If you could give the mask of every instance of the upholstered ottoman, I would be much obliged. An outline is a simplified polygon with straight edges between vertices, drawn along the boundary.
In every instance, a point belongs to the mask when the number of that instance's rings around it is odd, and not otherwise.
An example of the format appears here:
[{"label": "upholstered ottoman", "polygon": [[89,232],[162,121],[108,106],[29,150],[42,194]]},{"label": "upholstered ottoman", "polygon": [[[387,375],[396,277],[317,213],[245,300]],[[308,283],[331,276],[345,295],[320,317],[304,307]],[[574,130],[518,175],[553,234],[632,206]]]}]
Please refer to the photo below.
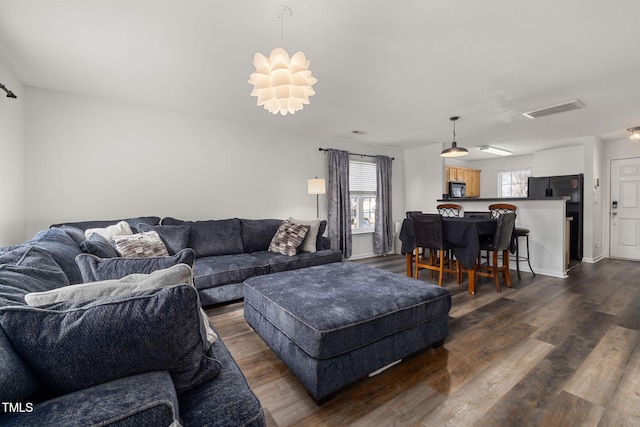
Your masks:
[{"label": "upholstered ottoman", "polygon": [[244,282],[244,311],[246,320],[299,379],[318,403],[328,400],[338,390],[389,364],[431,345],[441,345],[448,334],[448,313],[451,307],[451,295],[446,289],[401,275],[351,262],[339,262],[330,264],[251,278]]}]

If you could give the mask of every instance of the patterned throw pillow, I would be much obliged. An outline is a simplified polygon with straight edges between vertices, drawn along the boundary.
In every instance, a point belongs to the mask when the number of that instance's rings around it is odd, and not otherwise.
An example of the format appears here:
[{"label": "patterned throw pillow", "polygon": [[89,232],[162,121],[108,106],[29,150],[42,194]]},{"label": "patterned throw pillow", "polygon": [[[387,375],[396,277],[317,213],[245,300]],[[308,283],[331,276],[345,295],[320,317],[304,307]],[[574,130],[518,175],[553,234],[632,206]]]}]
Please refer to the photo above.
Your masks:
[{"label": "patterned throw pillow", "polygon": [[316,252],[316,245],[318,234],[319,229],[321,221],[320,219],[312,220],[298,220],[291,217],[289,220],[292,223],[297,224],[308,225],[310,228],[300,248],[301,251],[305,252],[309,252],[313,253]]},{"label": "patterned throw pillow", "polygon": [[147,232],[129,235],[115,236],[112,239],[116,251],[123,257],[137,257],[144,258],[164,256],[170,256],[167,249],[156,230]]},{"label": "patterned throw pillow", "polygon": [[289,220],[285,220],[279,227],[270,244],[268,251],[273,252],[280,253],[284,255],[292,256],[296,254],[298,249],[304,240],[310,228],[308,225],[296,224],[291,223]]}]

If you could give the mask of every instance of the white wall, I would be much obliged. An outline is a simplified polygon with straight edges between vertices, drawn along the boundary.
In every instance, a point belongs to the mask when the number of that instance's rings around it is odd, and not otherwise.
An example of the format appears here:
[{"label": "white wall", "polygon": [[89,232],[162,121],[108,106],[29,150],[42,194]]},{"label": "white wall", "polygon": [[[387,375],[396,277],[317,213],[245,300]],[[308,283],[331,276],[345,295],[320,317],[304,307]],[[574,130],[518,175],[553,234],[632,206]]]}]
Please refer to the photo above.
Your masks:
[{"label": "white wall", "polygon": [[442,198],[444,177],[444,160],[440,155],[442,148],[440,144],[434,144],[428,146],[405,150],[404,154],[405,170],[405,180],[404,185],[405,197],[405,211],[417,210],[425,212],[436,212],[437,200]]},{"label": "white wall", "polygon": [[547,176],[564,175],[584,173],[585,169],[585,149],[584,145],[578,145],[574,146],[538,151],[534,153],[533,172],[533,176]]},{"label": "white wall", "polygon": [[603,145],[603,155],[606,161],[613,159],[640,157],[640,142],[627,138],[616,141],[608,142]]},{"label": "white wall", "polygon": [[23,124],[24,88],[20,81],[0,62],[0,82],[17,95],[17,99],[7,98],[4,91],[0,91],[0,118],[2,125],[0,143],[0,171],[2,171],[2,183],[0,187],[0,246],[4,246],[18,243],[24,240],[26,227],[25,222],[25,164],[23,144]]},{"label": "white wall", "polygon": [[[403,157],[401,151],[368,146],[341,140],[320,140],[312,136],[293,134],[285,129],[250,128],[240,123],[168,110],[138,106],[28,87],[25,114],[27,235],[54,223],[90,219],[109,219],[145,215],[170,216],[191,220],[235,217],[256,218],[316,218],[316,197],[307,193],[307,180],[316,176],[327,178],[327,154],[318,151],[318,147],[343,149],[358,153],[390,155],[396,158],[393,164],[393,191],[394,219],[403,217]],[[354,236],[354,257],[372,253],[371,235]],[[320,216],[326,219],[326,196],[320,195]]]},{"label": "white wall", "polygon": [[[603,201],[604,191],[604,183],[608,181],[605,177],[603,151],[603,142],[594,137],[588,139],[585,143],[585,160],[584,183],[584,229],[583,260],[587,262],[594,262],[600,259],[604,256],[604,247],[603,242],[605,241],[604,228],[604,205]],[[595,184],[597,179],[599,185]]]},{"label": "white wall", "polygon": [[494,198],[498,197],[498,186],[497,177],[499,171],[519,170],[533,167],[533,154],[528,155],[513,156],[467,162],[467,167],[481,170],[480,189],[480,197],[485,198]]}]

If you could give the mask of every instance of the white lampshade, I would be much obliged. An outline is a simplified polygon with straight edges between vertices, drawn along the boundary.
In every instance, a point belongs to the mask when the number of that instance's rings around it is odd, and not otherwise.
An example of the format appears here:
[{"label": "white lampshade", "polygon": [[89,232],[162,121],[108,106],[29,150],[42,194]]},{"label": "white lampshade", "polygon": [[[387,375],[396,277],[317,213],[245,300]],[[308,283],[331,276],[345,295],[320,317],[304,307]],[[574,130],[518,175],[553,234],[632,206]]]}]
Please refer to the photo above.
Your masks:
[{"label": "white lampshade", "polygon": [[308,182],[308,194],[326,194],[325,179],[319,179],[315,178],[317,179],[309,179]]},{"label": "white lampshade", "polygon": [[255,54],[253,64],[256,69],[250,76],[248,83],[254,85],[251,96],[257,96],[257,106],[262,106],[271,113],[284,115],[288,113],[293,114],[297,111],[303,109],[304,105],[310,103],[308,98],[316,93],[312,87],[317,81],[308,68],[310,63],[303,52],[298,51],[291,58],[285,49],[275,48],[268,58],[259,52]]}]

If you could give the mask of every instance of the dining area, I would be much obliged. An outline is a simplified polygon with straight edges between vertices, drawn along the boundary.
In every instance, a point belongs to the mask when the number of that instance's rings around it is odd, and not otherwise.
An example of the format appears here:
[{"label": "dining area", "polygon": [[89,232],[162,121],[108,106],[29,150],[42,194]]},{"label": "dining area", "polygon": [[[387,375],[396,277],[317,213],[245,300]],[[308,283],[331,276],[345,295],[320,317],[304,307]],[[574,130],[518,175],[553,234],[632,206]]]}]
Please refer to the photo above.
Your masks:
[{"label": "dining area", "polygon": [[[496,291],[500,292],[502,283],[511,288],[510,259],[518,247],[518,237],[515,231],[516,209],[515,205],[497,204],[490,204],[485,211],[464,211],[461,206],[451,203],[437,205],[438,213],[424,213],[420,211],[408,211],[403,221],[399,237],[402,243],[401,253],[406,256],[406,276],[418,278],[421,270],[429,270],[433,279],[437,275],[438,285],[442,286],[445,273],[455,276],[456,283],[461,284],[466,281],[469,294],[475,294],[478,277],[487,277],[493,279]],[[518,270],[518,277],[520,277],[519,262],[516,262]],[[532,274],[535,274],[529,263]]]}]

